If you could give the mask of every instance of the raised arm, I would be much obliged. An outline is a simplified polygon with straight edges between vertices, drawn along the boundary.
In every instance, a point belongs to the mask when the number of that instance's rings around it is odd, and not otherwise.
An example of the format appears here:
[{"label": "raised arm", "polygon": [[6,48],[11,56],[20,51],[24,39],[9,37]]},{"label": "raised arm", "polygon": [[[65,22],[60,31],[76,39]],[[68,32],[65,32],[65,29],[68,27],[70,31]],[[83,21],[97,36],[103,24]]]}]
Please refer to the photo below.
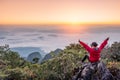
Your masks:
[{"label": "raised arm", "polygon": [[106,45],[108,43],[109,37],[105,39],[100,46],[99,49],[102,50]]},{"label": "raised arm", "polygon": [[79,43],[89,52],[90,52],[90,48],[91,49],[88,45],[83,42],[79,40]]}]

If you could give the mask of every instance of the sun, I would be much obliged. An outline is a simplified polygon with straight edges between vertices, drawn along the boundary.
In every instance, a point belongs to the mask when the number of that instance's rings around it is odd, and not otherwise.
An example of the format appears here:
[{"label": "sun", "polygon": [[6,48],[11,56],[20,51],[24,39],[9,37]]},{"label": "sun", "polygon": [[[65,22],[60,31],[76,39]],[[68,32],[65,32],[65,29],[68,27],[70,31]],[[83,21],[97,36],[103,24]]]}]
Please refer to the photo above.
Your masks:
[{"label": "sun", "polygon": [[79,19],[76,17],[71,17],[71,19],[69,19],[69,23],[72,25],[76,25],[79,24]]}]

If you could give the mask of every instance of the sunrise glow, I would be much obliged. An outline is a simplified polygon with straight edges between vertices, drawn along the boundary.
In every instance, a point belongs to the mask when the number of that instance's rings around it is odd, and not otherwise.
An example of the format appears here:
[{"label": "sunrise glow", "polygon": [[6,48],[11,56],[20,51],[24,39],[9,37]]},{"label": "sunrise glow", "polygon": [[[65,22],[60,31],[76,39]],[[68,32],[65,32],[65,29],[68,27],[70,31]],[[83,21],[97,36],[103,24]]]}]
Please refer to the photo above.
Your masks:
[{"label": "sunrise glow", "polygon": [[87,24],[85,23],[94,24],[98,24],[96,23],[103,24],[120,24],[120,15],[119,17],[120,11],[120,0],[98,0],[100,1],[94,0],[59,0],[61,1],[55,0],[34,0],[36,1],[32,0],[0,0],[0,24],[58,24],[63,23],[75,25],[78,24]]}]

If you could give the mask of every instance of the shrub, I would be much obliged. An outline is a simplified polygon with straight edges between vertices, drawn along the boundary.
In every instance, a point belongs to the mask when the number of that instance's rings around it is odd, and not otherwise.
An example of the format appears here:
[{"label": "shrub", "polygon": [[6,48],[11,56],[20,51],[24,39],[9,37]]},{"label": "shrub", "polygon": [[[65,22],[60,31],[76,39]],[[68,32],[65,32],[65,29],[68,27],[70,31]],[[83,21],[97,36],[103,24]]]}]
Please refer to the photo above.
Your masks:
[{"label": "shrub", "polygon": [[114,42],[109,48],[109,46],[104,49],[103,50],[101,54],[101,58],[108,61],[108,62],[111,61],[118,61],[119,63],[120,59],[120,42]]}]

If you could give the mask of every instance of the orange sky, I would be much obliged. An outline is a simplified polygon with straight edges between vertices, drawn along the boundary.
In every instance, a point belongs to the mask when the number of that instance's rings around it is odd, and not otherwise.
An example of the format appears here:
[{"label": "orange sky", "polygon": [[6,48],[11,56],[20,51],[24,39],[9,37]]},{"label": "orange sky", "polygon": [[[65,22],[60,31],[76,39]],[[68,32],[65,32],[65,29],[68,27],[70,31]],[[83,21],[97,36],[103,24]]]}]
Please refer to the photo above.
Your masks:
[{"label": "orange sky", "polygon": [[0,0],[0,24],[39,24],[62,23],[68,23],[72,24],[83,23],[105,23],[116,24],[120,24],[120,0]]}]

